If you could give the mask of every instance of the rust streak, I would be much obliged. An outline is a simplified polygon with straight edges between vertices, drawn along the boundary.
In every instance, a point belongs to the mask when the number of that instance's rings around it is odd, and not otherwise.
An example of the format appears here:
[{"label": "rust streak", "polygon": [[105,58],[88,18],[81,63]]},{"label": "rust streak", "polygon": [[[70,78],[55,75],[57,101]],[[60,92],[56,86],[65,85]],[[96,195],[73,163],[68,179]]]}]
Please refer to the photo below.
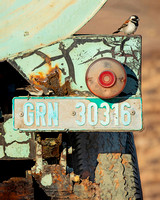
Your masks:
[{"label": "rust streak", "polygon": [[122,160],[122,164],[126,166],[128,165],[128,160],[127,162],[126,158],[123,158]]},{"label": "rust streak", "polygon": [[121,153],[116,153],[114,154],[115,153],[112,154],[114,159],[119,159],[121,155]]},{"label": "rust streak", "polygon": [[119,185],[119,180],[118,179],[114,181],[116,184],[116,190],[118,188],[120,184]]},{"label": "rust streak", "polygon": [[112,164],[109,169],[111,171],[113,169],[114,165]]},{"label": "rust streak", "polygon": [[16,178],[11,178],[7,181],[5,181],[2,183],[0,183],[0,199],[6,200],[9,199],[19,200],[24,199],[33,199],[34,193],[32,185],[32,179],[28,178],[18,177],[14,177]]}]

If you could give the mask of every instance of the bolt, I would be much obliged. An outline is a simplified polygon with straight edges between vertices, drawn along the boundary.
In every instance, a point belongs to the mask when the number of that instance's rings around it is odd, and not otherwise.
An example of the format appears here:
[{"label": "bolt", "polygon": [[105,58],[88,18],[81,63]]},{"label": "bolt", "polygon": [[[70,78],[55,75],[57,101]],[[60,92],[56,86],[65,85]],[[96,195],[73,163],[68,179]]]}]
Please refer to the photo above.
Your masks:
[{"label": "bolt", "polygon": [[72,116],[75,116],[76,114],[76,112],[74,110],[72,113]]},{"label": "bolt", "polygon": [[124,82],[124,77],[122,77],[118,79],[122,82]]},{"label": "bolt", "polygon": [[28,30],[27,32],[26,30],[24,33],[24,36],[28,36],[29,34]]},{"label": "bolt", "polygon": [[133,110],[131,111],[131,115],[135,115],[136,112]]},{"label": "bolt", "polygon": [[19,114],[20,117],[23,117],[24,115],[23,111],[22,113],[21,111]]}]

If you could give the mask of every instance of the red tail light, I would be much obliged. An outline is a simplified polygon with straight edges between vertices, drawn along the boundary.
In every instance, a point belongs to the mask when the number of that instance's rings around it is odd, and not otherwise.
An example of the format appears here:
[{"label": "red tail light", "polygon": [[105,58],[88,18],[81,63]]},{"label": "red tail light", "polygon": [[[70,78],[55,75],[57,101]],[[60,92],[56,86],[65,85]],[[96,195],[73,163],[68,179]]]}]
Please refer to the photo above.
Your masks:
[{"label": "red tail light", "polygon": [[86,73],[86,83],[89,90],[95,95],[99,97],[104,99],[108,99],[112,98],[116,96],[122,92],[126,84],[127,76],[124,68],[122,65],[122,64],[115,60],[110,58],[101,58],[92,63],[89,67]]},{"label": "red tail light", "polygon": [[98,80],[102,87],[108,87],[106,88],[111,87],[115,84],[116,78],[116,77],[114,73],[114,72],[107,70],[108,71],[104,71],[99,75]]}]

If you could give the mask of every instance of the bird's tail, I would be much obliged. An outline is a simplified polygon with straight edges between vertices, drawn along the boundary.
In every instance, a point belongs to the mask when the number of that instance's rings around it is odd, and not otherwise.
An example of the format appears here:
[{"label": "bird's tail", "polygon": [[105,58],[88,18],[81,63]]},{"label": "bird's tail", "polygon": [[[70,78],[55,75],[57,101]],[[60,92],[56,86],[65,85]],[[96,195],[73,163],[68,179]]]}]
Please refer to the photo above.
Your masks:
[{"label": "bird's tail", "polygon": [[111,34],[115,34],[121,32],[118,30],[114,32]]}]

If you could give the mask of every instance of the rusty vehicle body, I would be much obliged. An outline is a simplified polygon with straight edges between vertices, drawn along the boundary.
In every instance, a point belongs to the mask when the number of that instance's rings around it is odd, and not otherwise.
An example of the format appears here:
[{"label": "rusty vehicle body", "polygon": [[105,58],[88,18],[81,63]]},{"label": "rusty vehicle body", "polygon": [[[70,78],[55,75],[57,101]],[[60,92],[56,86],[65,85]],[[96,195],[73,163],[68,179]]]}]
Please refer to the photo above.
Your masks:
[{"label": "rusty vehicle body", "polygon": [[[3,10],[0,25],[1,30],[0,35],[1,39],[0,48],[0,60],[8,62],[1,63],[2,71],[9,70],[0,74],[5,75],[1,80],[5,88],[11,88],[12,93],[7,91],[10,95],[9,100],[1,100],[0,127],[0,161],[2,168],[0,188],[0,199],[7,200],[38,199],[74,199],[109,200],[142,199],[142,193],[137,158],[133,135],[130,131],[142,129],[141,66],[141,49],[142,43],[140,35],[128,36],[98,35],[72,35],[79,29],[105,4],[108,0],[77,0],[43,1],[29,0],[25,1],[17,0],[6,1],[2,0],[0,5]],[[5,65],[12,66],[10,70]],[[10,83],[13,77],[14,83]]]}]

